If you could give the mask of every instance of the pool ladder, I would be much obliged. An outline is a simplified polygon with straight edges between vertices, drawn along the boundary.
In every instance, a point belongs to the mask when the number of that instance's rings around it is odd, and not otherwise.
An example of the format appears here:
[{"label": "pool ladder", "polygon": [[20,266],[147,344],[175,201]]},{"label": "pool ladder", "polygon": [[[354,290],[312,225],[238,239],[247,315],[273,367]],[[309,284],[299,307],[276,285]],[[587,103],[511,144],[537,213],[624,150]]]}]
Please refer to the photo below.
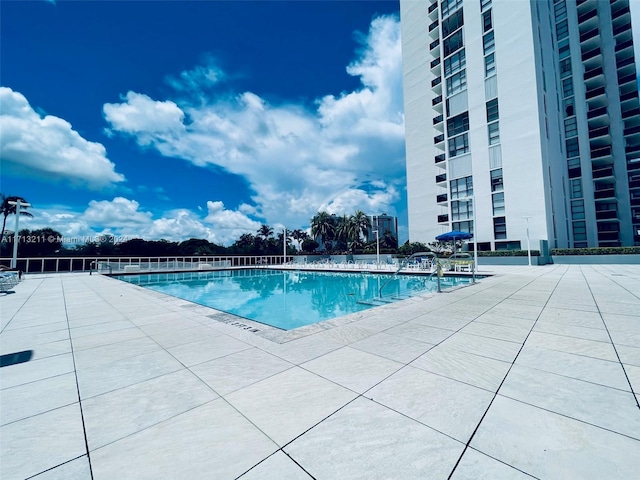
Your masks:
[{"label": "pool ladder", "polygon": [[441,287],[440,280],[442,272],[441,266],[438,258],[436,254],[432,252],[417,252],[412,254],[401,262],[397,270],[379,289],[378,296],[375,300],[384,301],[382,298],[382,291],[386,285],[396,278],[398,274],[405,266],[409,264],[412,259],[422,257],[430,257],[432,265],[435,265],[435,269],[428,278],[432,278],[435,274],[437,278],[437,291],[441,293]]}]

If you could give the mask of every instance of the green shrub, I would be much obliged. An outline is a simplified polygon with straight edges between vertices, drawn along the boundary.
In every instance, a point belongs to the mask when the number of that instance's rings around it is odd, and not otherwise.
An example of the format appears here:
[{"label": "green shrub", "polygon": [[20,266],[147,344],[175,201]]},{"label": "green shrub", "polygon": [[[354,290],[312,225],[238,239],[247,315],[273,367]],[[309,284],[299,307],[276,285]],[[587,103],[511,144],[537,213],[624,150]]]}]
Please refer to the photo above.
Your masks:
[{"label": "green shrub", "polygon": [[[528,256],[528,250],[499,250],[497,251],[478,251],[478,257],[501,257],[524,256]],[[531,250],[531,256],[540,256],[540,252],[537,250]],[[469,253],[473,255],[473,252],[464,252]]]},{"label": "green shrub", "polygon": [[551,249],[551,255],[559,256],[568,255],[609,255],[620,254],[625,255],[636,254],[640,254],[640,247],[598,247],[594,248],[579,248],[557,249]]}]

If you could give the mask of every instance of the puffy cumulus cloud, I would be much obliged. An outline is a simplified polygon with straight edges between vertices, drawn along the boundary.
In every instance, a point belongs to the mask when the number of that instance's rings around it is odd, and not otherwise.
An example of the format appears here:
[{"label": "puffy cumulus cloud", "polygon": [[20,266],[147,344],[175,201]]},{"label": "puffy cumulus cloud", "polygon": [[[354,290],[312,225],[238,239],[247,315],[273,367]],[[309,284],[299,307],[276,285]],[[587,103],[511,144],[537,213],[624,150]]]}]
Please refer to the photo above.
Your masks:
[{"label": "puffy cumulus cloud", "polygon": [[256,233],[261,224],[251,219],[240,211],[226,209],[222,202],[207,201],[207,211],[199,214],[184,208],[165,211],[158,215],[145,211],[137,201],[121,197],[116,197],[112,200],[91,200],[84,211],[75,211],[68,207],[53,205],[41,210],[32,209],[35,218],[21,218],[21,228],[35,229],[47,227],[52,228],[68,238],[91,238],[97,235],[110,234],[121,237],[155,240],[163,239],[180,242],[192,238],[203,238],[220,245],[230,245],[244,233]]},{"label": "puffy cumulus cloud", "polygon": [[137,136],[138,143],[144,146],[154,143],[179,139],[181,134],[185,133],[185,128],[183,124],[184,113],[173,101],[155,101],[146,95],[129,92],[122,99],[124,103],[114,104],[107,103],[103,107],[104,113],[113,125],[117,125],[117,131]]},{"label": "puffy cumulus cloud", "polygon": [[[154,100],[144,94],[129,92],[119,104],[105,104],[104,114],[111,131],[131,136],[142,146],[152,148],[164,156],[182,158],[198,166],[216,166],[245,178],[255,193],[251,199],[255,210],[243,207],[240,212],[262,217],[270,224],[305,225],[321,207],[360,209],[373,213],[383,211],[392,214],[396,211],[393,204],[401,198],[397,191],[404,185],[404,123],[402,97],[401,48],[399,22],[395,17],[381,17],[373,20],[368,34],[360,36],[357,58],[346,68],[348,73],[359,78],[362,85],[355,91],[319,98],[313,110],[294,103],[272,103],[252,92],[241,92],[233,96],[202,95],[204,84],[209,85],[223,75],[210,65],[183,72],[172,83],[180,100]],[[197,95],[184,96],[188,87]],[[213,218],[209,204],[209,217]]]},{"label": "puffy cumulus cloud", "polygon": [[6,87],[0,87],[0,102],[2,109],[0,116],[0,157],[6,170],[15,174],[34,176],[54,180],[64,180],[78,186],[86,186],[97,189],[112,186],[125,180],[124,176],[116,172],[114,164],[107,158],[105,148],[102,144],[86,140],[74,130],[69,122],[51,115],[42,116],[33,109],[23,94]]},{"label": "puffy cumulus cloud", "polygon": [[83,215],[83,220],[93,225],[106,225],[112,228],[118,228],[130,226],[138,226],[147,224],[152,219],[152,213],[139,211],[139,204],[136,200],[131,200],[121,197],[117,197],[110,201],[97,201],[93,200],[89,202],[89,208],[86,209]]}]

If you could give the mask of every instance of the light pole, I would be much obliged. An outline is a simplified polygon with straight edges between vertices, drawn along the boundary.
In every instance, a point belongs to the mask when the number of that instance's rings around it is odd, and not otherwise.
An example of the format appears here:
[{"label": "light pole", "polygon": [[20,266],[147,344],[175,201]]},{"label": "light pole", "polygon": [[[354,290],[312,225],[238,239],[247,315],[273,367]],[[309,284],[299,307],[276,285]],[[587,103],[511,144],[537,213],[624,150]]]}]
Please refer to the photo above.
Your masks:
[{"label": "light pole", "polygon": [[527,242],[528,262],[528,266],[532,266],[531,257],[530,239],[529,228],[529,222],[530,216],[526,216],[522,217],[526,220],[526,230]]},{"label": "light pole", "polygon": [[287,230],[285,226],[283,236],[283,267],[286,263],[287,249],[287,241],[286,243],[287,237]]},{"label": "light pole", "polygon": [[376,236],[376,249],[377,263],[379,269],[380,263],[379,240],[379,220],[377,216],[376,217],[376,229],[374,232]]},{"label": "light pole", "polygon": [[460,202],[468,203],[470,202],[472,206],[472,217],[474,233],[473,232],[474,255],[474,273],[478,271],[477,242],[477,233],[478,229],[477,227],[475,197],[473,194],[469,197],[462,198],[457,200]]},{"label": "light pole", "polygon": [[17,261],[18,237],[19,224],[20,210],[22,206],[26,207],[30,207],[32,205],[22,201],[18,199],[17,201],[9,201],[8,204],[16,206],[16,217],[14,233],[14,237],[13,254],[10,266],[13,269],[15,269],[17,265]]}]

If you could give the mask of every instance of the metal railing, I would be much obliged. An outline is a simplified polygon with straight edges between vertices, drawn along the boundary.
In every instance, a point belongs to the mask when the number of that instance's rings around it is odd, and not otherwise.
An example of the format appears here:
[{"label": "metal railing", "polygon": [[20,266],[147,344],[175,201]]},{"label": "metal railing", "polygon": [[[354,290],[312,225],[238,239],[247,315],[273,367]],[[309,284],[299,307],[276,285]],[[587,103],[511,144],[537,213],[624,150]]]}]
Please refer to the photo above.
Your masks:
[{"label": "metal railing", "polygon": [[[291,260],[292,256],[288,256],[283,260],[283,255],[264,255],[262,256],[199,256],[133,257],[33,257],[17,259],[17,269],[27,273],[85,272],[110,273],[123,273],[169,271],[203,270],[238,267],[250,267],[274,265],[281,265]],[[0,265],[10,266],[11,258],[4,257],[0,259]]]}]

